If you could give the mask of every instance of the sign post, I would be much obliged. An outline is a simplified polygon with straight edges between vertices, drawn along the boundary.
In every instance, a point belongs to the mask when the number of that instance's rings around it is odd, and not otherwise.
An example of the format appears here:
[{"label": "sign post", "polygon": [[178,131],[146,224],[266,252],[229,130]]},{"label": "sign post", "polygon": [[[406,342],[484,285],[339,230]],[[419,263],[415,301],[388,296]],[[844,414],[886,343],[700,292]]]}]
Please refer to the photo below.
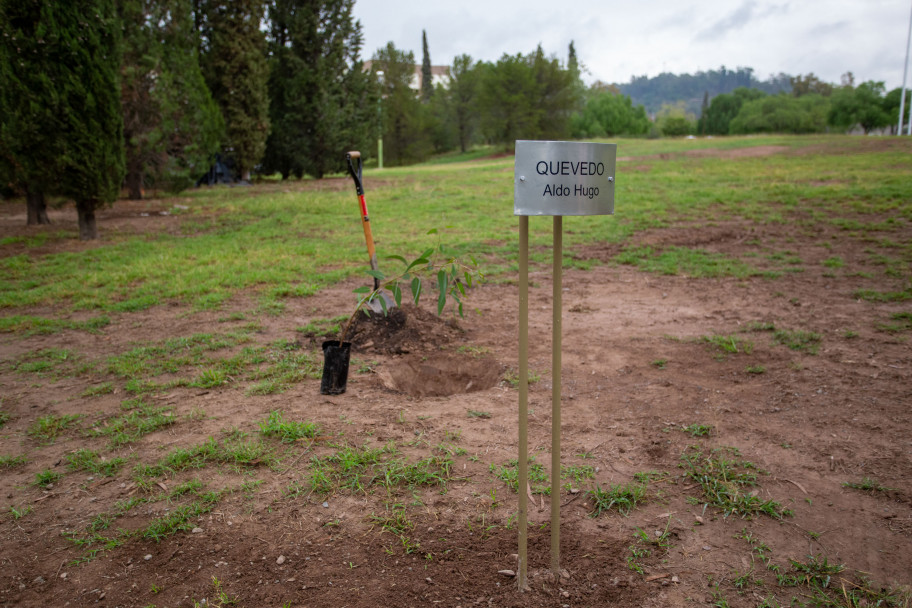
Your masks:
[{"label": "sign post", "polygon": [[528,216],[553,216],[553,311],[552,344],[552,439],[551,504],[551,571],[557,577],[560,573],[560,434],[562,298],[562,218],[566,215],[611,215],[614,210],[614,180],[616,164],[616,144],[536,141],[517,141],[514,174],[514,214],[520,219],[520,247],[519,376],[519,427],[518,482],[519,504],[518,522],[519,541],[517,583],[520,590],[529,590],[527,578],[528,473]]}]

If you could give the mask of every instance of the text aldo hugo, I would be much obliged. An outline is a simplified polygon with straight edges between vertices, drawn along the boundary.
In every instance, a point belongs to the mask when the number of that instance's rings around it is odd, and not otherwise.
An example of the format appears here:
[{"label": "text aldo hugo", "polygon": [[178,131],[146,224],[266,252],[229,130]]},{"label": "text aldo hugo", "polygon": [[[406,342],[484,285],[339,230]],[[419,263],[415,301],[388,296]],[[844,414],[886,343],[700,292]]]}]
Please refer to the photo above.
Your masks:
[{"label": "text aldo hugo", "polygon": [[[541,160],[536,165],[536,172],[540,175],[546,176],[550,175],[557,176],[603,176],[606,168],[602,162],[582,161],[547,161]],[[547,184],[541,196],[551,196],[562,197],[571,195],[571,189],[568,185],[556,184]],[[584,196],[591,199],[599,195],[599,187],[577,184],[572,187],[572,195],[577,196]]]}]

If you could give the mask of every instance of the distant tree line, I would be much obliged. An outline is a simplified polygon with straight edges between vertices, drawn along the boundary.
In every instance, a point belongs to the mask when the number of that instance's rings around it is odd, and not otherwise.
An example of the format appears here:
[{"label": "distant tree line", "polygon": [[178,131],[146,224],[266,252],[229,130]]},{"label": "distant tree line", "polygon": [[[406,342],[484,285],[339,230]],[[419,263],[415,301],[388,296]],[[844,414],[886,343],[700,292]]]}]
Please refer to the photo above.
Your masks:
[{"label": "distant tree line", "polygon": [[892,124],[899,105],[899,90],[886,93],[882,83],[866,82],[856,86],[850,76],[837,86],[822,82],[812,74],[802,77],[776,76],[760,83],[750,68],[634,78],[627,85],[583,84],[581,67],[571,42],[565,61],[539,47],[528,53],[506,54],[496,61],[476,61],[464,54],[452,59],[448,83],[433,85],[429,40],[422,31],[421,87],[412,89],[417,64],[413,53],[389,44],[373,53],[370,70],[363,67],[361,25],[353,17],[354,0],[3,0],[0,4],[0,190],[26,196],[28,223],[47,223],[47,196],[76,201],[81,238],[96,238],[95,209],[113,201],[125,187],[131,198],[141,198],[148,187],[178,192],[204,176],[218,154],[229,161],[236,179],[248,180],[253,173],[316,178],[343,171],[344,151],[358,148],[369,161],[375,156],[377,139],[382,135],[386,165],[420,162],[432,154],[491,144],[510,151],[517,139],[585,139],[602,137],[847,130],[859,125],[865,132]]},{"label": "distant tree line", "polygon": [[[695,133],[713,135],[765,133],[808,133],[843,132],[858,128],[866,134],[876,130],[889,128],[891,133],[896,129],[900,103],[901,89],[896,89],[887,93],[883,82],[867,81],[856,86],[852,73],[846,73],[838,86],[821,81],[813,74],[793,77],[791,91],[771,95],[759,90],[741,87],[730,93],[716,96],[703,108],[700,119],[695,122]],[[910,96],[907,90],[907,107]]]}]

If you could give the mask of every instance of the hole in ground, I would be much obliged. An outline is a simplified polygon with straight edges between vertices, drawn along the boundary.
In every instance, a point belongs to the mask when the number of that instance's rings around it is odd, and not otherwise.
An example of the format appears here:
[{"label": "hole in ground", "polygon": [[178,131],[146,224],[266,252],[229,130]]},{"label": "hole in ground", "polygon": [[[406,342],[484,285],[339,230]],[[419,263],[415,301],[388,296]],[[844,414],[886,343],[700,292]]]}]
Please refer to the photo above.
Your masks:
[{"label": "hole in ground", "polygon": [[473,359],[463,355],[450,355],[436,354],[425,357],[416,355],[399,358],[387,365],[382,376],[385,385],[389,388],[416,397],[446,396],[485,390],[494,386],[499,382],[503,371],[502,366],[491,359]]}]

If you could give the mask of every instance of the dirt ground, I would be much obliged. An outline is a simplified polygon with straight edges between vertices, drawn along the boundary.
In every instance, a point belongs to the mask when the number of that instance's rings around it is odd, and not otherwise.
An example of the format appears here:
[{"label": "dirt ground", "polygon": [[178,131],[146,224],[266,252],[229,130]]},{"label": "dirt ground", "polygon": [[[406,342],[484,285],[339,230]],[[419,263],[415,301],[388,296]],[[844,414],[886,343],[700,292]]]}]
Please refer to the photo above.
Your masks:
[{"label": "dirt ground", "polygon": [[[517,286],[491,283],[473,290],[466,319],[440,319],[426,310],[406,309],[403,324],[381,330],[367,327],[356,337],[348,391],[338,396],[319,395],[319,379],[307,379],[276,395],[251,395],[239,383],[210,389],[179,387],[153,396],[155,403],[170,406],[179,422],[108,453],[105,440],[72,431],[48,445],[25,434],[38,416],[82,413],[81,429],[120,411],[124,383],[111,375],[114,392],[82,397],[99,376],[40,377],[17,370],[15,362],[42,348],[67,348],[97,362],[161,338],[230,331],[250,320],[230,320],[230,311],[250,311],[254,298],[236,298],[226,311],[196,313],[170,305],[118,316],[98,334],[74,331],[28,337],[0,335],[2,404],[11,417],[0,432],[0,455],[26,454],[29,463],[4,469],[0,478],[0,606],[194,606],[349,606],[771,606],[813,601],[812,585],[780,586],[775,574],[797,572],[790,560],[845,565],[825,586],[838,598],[857,588],[875,593],[912,584],[912,359],[907,330],[885,331],[892,314],[911,311],[908,302],[870,302],[852,296],[859,289],[902,290],[902,280],[850,270],[870,270],[869,242],[824,225],[808,240],[805,226],[731,222],[640,233],[632,244],[689,246],[736,256],[757,252],[756,264],[774,264],[766,254],[788,249],[806,269],[774,279],[700,279],[652,274],[608,262],[619,250],[595,246],[573,252],[577,257],[605,261],[589,270],[564,270],[561,461],[565,467],[592,467],[593,479],[569,480],[561,491],[560,578],[550,575],[550,496],[535,492],[529,515],[530,590],[521,594],[507,571],[517,569],[517,495],[491,471],[517,458]],[[273,411],[321,425],[321,436],[294,446],[278,466],[236,470],[224,464],[162,476],[156,482],[164,492],[197,477],[217,488],[260,479],[255,489],[231,493],[186,529],[155,542],[135,537],[76,566],[85,551],[62,534],[81,530],[121,500],[143,495],[127,466],[112,478],[67,470],[66,455],[84,447],[144,464],[232,429],[258,435],[258,424]],[[289,486],[307,483],[312,457],[328,456],[340,445],[381,447],[390,441],[412,460],[448,450],[453,462],[447,485],[388,493],[384,490],[288,493]],[[776,501],[792,513],[783,517],[727,515],[710,504],[681,464],[684,453],[731,447],[757,468],[756,498]],[[530,454],[550,470],[551,421],[551,276],[539,269],[531,275],[530,367],[537,380],[530,388]],[[353,280],[306,299],[289,299],[284,314],[259,318],[255,342],[265,344],[284,338],[316,352],[321,339],[298,330],[314,319],[334,317],[350,307]],[[627,483],[651,471],[646,498],[625,516],[614,510],[594,518],[593,488]],[[137,507],[114,526],[138,530],[180,504],[163,500]],[[411,520],[410,549],[375,519],[396,504]],[[817,352],[794,350],[775,341],[771,328],[818,333]],[[153,203],[120,203],[108,213],[154,221],[169,229]],[[729,354],[700,338],[717,334],[752,342]],[[47,490],[31,483],[43,468],[65,474]],[[4,236],[12,232],[19,209],[4,207]],[[889,238],[908,244],[912,238],[907,224]],[[830,271],[822,261],[839,256],[846,267]],[[868,478],[882,489],[845,487]],[[32,510],[17,519],[6,506]],[[701,437],[691,424],[712,428]]]}]

